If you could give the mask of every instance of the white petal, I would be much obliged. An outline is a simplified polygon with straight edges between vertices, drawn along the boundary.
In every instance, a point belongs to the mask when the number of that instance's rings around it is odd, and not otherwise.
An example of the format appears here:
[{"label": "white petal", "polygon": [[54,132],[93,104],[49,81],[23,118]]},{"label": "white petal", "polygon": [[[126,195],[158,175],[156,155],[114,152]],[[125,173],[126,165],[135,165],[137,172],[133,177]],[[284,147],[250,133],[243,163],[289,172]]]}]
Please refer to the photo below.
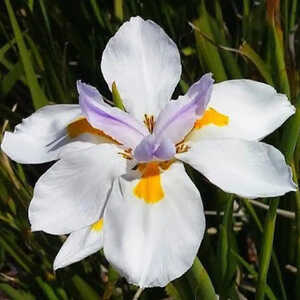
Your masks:
[{"label": "white petal", "polygon": [[225,191],[249,198],[279,196],[291,191],[295,191],[296,187],[292,179],[291,169],[285,162],[284,156],[274,147],[261,142],[254,142],[235,139],[203,139],[198,142],[190,144],[191,148],[188,152],[177,154],[177,158],[189,164],[204,175],[213,183]]},{"label": "white petal", "polygon": [[103,230],[96,230],[92,229],[92,226],[87,226],[87,227],[71,233],[66,240],[60,250],[55,259],[54,264],[54,269],[56,270],[62,268],[79,261],[103,248]]},{"label": "white petal", "polygon": [[249,80],[231,80],[215,84],[213,88],[211,99],[207,106],[214,109],[218,112],[229,117],[229,123],[225,126],[217,126],[212,124],[204,126],[198,130],[194,130],[189,140],[197,141],[201,138],[205,137],[210,138],[221,138],[225,137],[234,138],[239,138],[252,141],[260,140],[275,130],[285,122],[295,112],[295,108],[290,103],[285,95],[277,93],[275,89],[271,86],[260,82]]},{"label": "white petal", "polygon": [[12,159],[20,163],[41,163],[56,160],[60,151],[62,146],[68,142],[66,128],[69,123],[80,115],[81,111],[79,105],[50,105],[42,108],[37,111],[17,125],[14,132],[5,132],[5,134],[1,146],[2,150]]},{"label": "white petal", "polygon": [[34,195],[29,208],[29,218],[33,231],[41,230],[53,234],[66,234],[84,227],[93,223],[98,220],[102,212],[114,178],[126,172],[127,160],[117,153],[121,150],[117,146],[110,144],[104,144],[93,146],[87,149],[70,153],[69,151],[44,174],[38,181],[34,190]]},{"label": "white petal", "polygon": [[[136,175],[121,178],[114,183],[113,189],[106,208],[104,218],[105,225],[104,230],[104,251],[106,257],[120,273],[124,275],[129,282],[143,287],[164,286],[169,282],[180,276],[190,268],[194,260],[205,231],[205,220],[201,198],[199,192],[185,172],[183,164],[179,162],[175,162],[160,176],[165,197],[158,202],[150,204],[135,196],[133,191],[138,182]],[[150,185],[152,190],[155,188]]]},{"label": "white petal", "polygon": [[144,120],[144,114],[157,116],[159,112],[168,102],[180,78],[181,70],[180,56],[176,45],[158,25],[149,20],[145,21],[139,17],[135,17],[124,23],[113,37],[109,41],[103,53],[101,65],[103,75],[110,89],[115,81],[119,92],[127,111],[134,115],[138,120]]}]

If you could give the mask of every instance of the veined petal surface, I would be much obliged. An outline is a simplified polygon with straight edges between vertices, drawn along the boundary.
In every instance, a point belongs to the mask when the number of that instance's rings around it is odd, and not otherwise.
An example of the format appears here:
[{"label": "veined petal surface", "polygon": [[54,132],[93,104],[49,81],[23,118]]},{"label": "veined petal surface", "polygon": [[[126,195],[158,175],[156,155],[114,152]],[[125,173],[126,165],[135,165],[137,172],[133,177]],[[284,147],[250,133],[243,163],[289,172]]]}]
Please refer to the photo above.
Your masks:
[{"label": "veined petal surface", "polygon": [[152,115],[156,118],[160,111],[169,101],[181,75],[181,65],[179,52],[176,45],[158,25],[148,19],[146,21],[139,17],[134,17],[122,25],[114,36],[109,41],[103,53],[101,67],[103,75],[111,90],[113,82],[115,82],[126,109],[130,113],[140,120],[144,120],[144,114]]},{"label": "veined petal surface", "polygon": [[157,140],[159,140],[167,138],[175,144],[183,140],[186,134],[192,129],[197,118],[200,118],[205,110],[211,95],[214,80],[212,78],[212,74],[209,73],[202,76],[200,80],[192,85],[185,96],[181,97],[177,100],[174,100],[167,104],[160,114],[154,127],[154,134]]},{"label": "veined petal surface", "polygon": [[60,250],[55,259],[54,264],[54,270],[65,267],[69,265],[79,261],[103,248],[103,234],[102,225],[97,223],[104,222],[101,220],[94,225],[91,225],[71,233],[66,240]]},{"label": "veined petal surface", "polygon": [[145,162],[153,160],[168,160],[173,158],[176,152],[175,144],[171,142],[168,138],[162,139],[160,141],[156,140],[156,137],[152,135],[147,135],[142,141],[135,149],[134,153],[134,157],[137,161],[141,162]]},{"label": "veined petal surface", "polygon": [[[157,202],[148,203],[134,194],[134,190],[140,179],[136,174],[121,177],[114,184],[104,215],[104,250],[106,258],[126,277],[129,282],[143,287],[164,286],[172,280],[180,276],[191,267],[196,255],[205,230],[205,218],[201,198],[199,192],[185,172],[183,164],[179,162],[175,162],[161,174],[161,183],[164,196]],[[147,192],[155,190],[153,185]]]},{"label": "veined petal surface", "polygon": [[253,141],[259,141],[282,125],[290,116],[294,114],[295,110],[294,106],[290,103],[285,95],[277,93],[275,89],[271,86],[257,81],[240,79],[242,80],[233,80],[225,81],[220,83],[214,84],[211,98],[208,104],[208,108],[212,108],[227,118],[228,116],[228,124],[225,126],[217,126],[212,123],[198,129],[193,130],[189,136],[189,140],[196,141],[202,138],[238,138]]},{"label": "veined petal surface", "polygon": [[80,229],[97,221],[103,212],[104,207],[113,182],[114,178],[122,174],[126,174],[127,160],[117,153],[121,150],[115,145],[111,144],[100,144],[89,148],[72,152],[69,151],[44,174],[39,179],[34,189],[34,195],[29,207],[29,217],[32,231],[40,230],[52,234],[65,234]]},{"label": "veined petal surface", "polygon": [[295,191],[297,187],[293,181],[290,167],[286,163],[284,157],[277,149],[270,145],[260,142],[253,142],[244,140],[232,139],[202,139],[195,143],[189,143],[190,148],[187,152],[176,154],[176,158],[190,165],[204,175],[213,183],[228,193],[233,193],[247,198],[268,197],[279,196],[291,191]]},{"label": "veined petal surface", "polygon": [[59,153],[61,151],[61,147],[70,141],[67,135],[66,126],[81,114],[81,110],[79,105],[48,105],[38,110],[15,127],[14,132],[5,132],[1,146],[1,148],[11,159],[21,163],[33,164],[46,162],[58,159]]},{"label": "veined petal surface", "polygon": [[79,101],[82,111],[92,126],[101,130],[113,139],[130,148],[134,149],[148,132],[145,126],[142,122],[136,120],[127,113],[115,107],[111,107],[104,102],[101,95],[96,88],[78,81],[77,86],[79,94]]}]

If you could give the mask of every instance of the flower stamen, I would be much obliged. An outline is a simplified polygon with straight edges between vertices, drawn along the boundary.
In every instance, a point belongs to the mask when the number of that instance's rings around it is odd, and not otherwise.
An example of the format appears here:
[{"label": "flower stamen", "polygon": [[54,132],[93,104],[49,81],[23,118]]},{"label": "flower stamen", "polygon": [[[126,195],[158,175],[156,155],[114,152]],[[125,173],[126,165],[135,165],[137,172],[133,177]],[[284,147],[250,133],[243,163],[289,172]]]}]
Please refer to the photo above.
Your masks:
[{"label": "flower stamen", "polygon": [[144,114],[144,119],[145,117],[144,123],[148,129],[151,134],[153,133],[153,129],[155,124],[154,117],[153,115],[149,116],[146,114]]},{"label": "flower stamen", "polygon": [[187,152],[190,148],[189,146],[183,143],[179,143],[181,144],[177,144],[176,147],[176,153],[182,153]]},{"label": "flower stamen", "polygon": [[130,148],[123,150],[123,152],[118,152],[118,155],[119,153],[122,157],[126,159],[131,160],[133,159],[132,153],[132,149]]}]

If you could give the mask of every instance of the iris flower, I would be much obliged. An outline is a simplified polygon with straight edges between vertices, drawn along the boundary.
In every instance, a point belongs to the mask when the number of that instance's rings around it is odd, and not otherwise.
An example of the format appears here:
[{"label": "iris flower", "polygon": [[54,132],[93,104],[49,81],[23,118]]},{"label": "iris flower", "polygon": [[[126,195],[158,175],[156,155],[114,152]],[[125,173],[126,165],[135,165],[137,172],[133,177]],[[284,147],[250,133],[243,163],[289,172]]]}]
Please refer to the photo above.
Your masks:
[{"label": "iris flower", "polygon": [[200,193],[185,171],[184,163],[191,166],[224,191],[249,198],[279,196],[296,189],[290,169],[281,153],[272,146],[260,141],[283,123],[295,110],[285,95],[277,93],[272,86],[250,80],[231,80],[214,84],[211,74],[206,74],[189,88],[186,94],[172,101],[172,95],[181,75],[180,55],[176,45],[159,26],[150,20],[135,17],[124,23],[108,43],[102,55],[101,67],[103,75],[110,89],[115,85],[123,101],[125,111],[107,104],[96,88],[78,80],[79,105],[49,105],[38,110],[16,127],[14,132],[5,132],[1,148],[11,159],[21,163],[33,164],[56,161],[35,185],[33,198],[29,208],[29,218],[32,230],[58,235],[69,234],[54,262],[54,268],[58,269],[80,260],[102,248],[107,259],[129,282],[143,287],[162,286],[181,275],[190,268],[195,258],[205,231],[205,217]]}]

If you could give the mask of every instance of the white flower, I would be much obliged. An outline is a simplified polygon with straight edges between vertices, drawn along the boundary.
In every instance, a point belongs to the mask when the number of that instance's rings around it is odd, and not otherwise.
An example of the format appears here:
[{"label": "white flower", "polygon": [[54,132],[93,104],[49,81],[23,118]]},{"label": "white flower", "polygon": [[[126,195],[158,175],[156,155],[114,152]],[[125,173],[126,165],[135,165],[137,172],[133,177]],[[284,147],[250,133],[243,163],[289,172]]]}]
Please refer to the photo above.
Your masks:
[{"label": "white flower", "polygon": [[115,35],[108,43],[103,53],[101,66],[104,77],[109,87],[115,82],[127,112],[111,107],[104,102],[100,93],[95,88],[78,81],[79,105],[57,105],[47,106],[39,110],[16,127],[14,133],[6,132],[2,144],[2,149],[11,159],[23,163],[41,163],[54,160],[58,160],[37,182],[29,209],[29,217],[33,231],[41,230],[53,234],[70,234],[54,261],[55,270],[84,258],[104,247],[105,256],[130,282],[143,287],[162,286],[181,275],[192,265],[205,231],[205,220],[201,198],[197,189],[186,173],[182,162],[187,163],[207,177],[211,182],[227,192],[251,198],[282,195],[296,188],[282,154],[272,146],[259,141],[280,126],[295,110],[284,95],[278,94],[271,86],[250,80],[233,80],[214,84],[210,74],[206,74],[176,101],[170,99],[181,75],[180,57],[176,45],[156,23],[136,17],[123,24]]}]

